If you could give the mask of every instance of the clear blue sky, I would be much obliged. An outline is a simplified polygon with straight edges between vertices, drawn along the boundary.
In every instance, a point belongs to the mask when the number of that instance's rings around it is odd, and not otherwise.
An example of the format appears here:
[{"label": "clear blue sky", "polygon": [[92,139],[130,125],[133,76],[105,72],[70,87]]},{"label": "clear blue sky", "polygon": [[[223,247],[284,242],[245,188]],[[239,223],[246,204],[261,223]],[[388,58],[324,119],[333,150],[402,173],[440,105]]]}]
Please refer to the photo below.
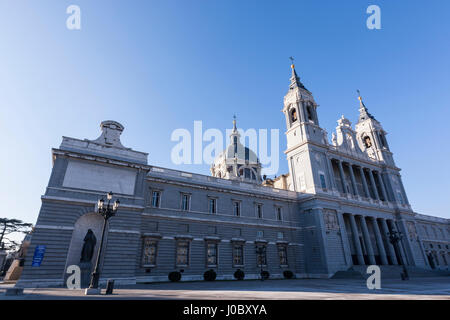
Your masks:
[{"label": "clear blue sky", "polygon": [[[290,78],[289,56],[296,57],[296,68],[304,84],[314,95],[319,105],[319,121],[331,136],[342,113],[354,123],[359,115],[355,89],[360,89],[367,107],[389,133],[388,140],[398,166],[402,168],[403,181],[413,209],[417,212],[450,218],[449,120],[450,114],[450,1],[240,1],[222,0],[194,1],[44,0],[36,1],[0,0],[0,120],[2,139],[0,170],[1,216],[14,217],[35,223],[40,207],[40,196],[45,192],[52,166],[51,148],[60,146],[62,136],[95,139],[100,134],[99,123],[103,120],[112,119],[124,124],[123,144],[136,150],[149,152],[149,164],[208,174],[209,165],[174,166],[170,160],[170,152],[174,144],[169,138],[175,128],[193,129],[193,120],[202,120],[204,128],[230,129],[233,113],[237,114],[239,128],[280,128],[280,174],[288,171],[283,151],[286,145],[284,136],[285,122],[281,109]],[[66,28],[66,8],[72,4],[80,5],[82,30],[72,32]],[[366,29],[366,9],[371,3],[381,6],[382,30]]]}]

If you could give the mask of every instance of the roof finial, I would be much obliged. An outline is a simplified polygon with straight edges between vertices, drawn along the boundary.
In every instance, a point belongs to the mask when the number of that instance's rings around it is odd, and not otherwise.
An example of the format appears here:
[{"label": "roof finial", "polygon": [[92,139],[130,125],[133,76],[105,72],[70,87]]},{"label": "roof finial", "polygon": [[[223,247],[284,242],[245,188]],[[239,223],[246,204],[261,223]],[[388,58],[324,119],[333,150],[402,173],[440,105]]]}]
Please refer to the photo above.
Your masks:
[{"label": "roof finial", "polygon": [[295,67],[294,63],[294,59],[292,56],[288,58],[291,60],[291,68],[294,69]]},{"label": "roof finial", "polygon": [[356,90],[358,94],[358,100],[361,101],[362,101],[362,96],[361,98],[360,90],[358,89]]},{"label": "roof finial", "polygon": [[234,113],[233,118],[233,130],[237,130],[236,125],[236,116]]}]

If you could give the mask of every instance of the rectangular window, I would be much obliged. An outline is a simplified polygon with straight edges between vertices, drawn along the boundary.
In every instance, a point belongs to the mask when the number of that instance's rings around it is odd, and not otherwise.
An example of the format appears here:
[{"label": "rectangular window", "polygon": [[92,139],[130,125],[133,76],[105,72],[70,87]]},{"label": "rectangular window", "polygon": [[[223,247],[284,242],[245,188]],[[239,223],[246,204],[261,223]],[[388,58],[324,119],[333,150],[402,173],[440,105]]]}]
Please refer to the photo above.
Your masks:
[{"label": "rectangular window", "polygon": [[282,208],[280,207],[276,207],[276,217],[278,221],[282,221]]},{"label": "rectangular window", "polygon": [[209,213],[212,213],[213,214],[217,212],[217,208],[216,203],[217,205],[217,199],[213,198],[209,198]]},{"label": "rectangular window", "polygon": [[263,266],[267,264],[266,257],[266,246],[264,245],[258,245],[256,250],[257,258],[257,265],[259,266],[263,265]]},{"label": "rectangular window", "polygon": [[257,204],[256,207],[257,217],[258,219],[262,219],[263,215],[262,210],[262,204]]},{"label": "rectangular window", "polygon": [[258,230],[256,234],[257,239],[258,238],[262,238],[263,236],[263,231],[262,230]]},{"label": "rectangular window", "polygon": [[280,265],[288,265],[287,258],[287,247],[284,245],[280,245],[282,246],[278,246],[278,250],[280,262]]},{"label": "rectangular window", "polygon": [[160,206],[160,202],[161,192],[159,191],[153,191],[152,194],[152,207],[154,207],[159,208]]},{"label": "rectangular window", "polygon": [[157,244],[157,240],[149,238],[145,238],[144,240],[143,247],[143,257],[142,264],[145,266],[152,266],[156,265]]},{"label": "rectangular window", "polygon": [[236,266],[242,266],[244,265],[244,261],[243,260],[244,257],[243,252],[244,254],[243,244],[239,243],[235,243],[233,246],[233,265]]},{"label": "rectangular window", "polygon": [[181,209],[184,211],[189,211],[190,207],[190,195],[188,194],[182,194],[182,200]]},{"label": "rectangular window", "polygon": [[208,242],[207,245],[207,251],[206,255],[207,259],[207,265],[210,266],[216,266],[217,264],[217,255],[218,257],[217,250],[217,243],[213,242]]},{"label": "rectangular window", "polygon": [[277,235],[277,239],[281,239],[280,240],[284,238],[284,233],[282,232],[278,232]]},{"label": "rectangular window", "polygon": [[320,175],[319,173],[320,181],[322,189],[326,189],[326,186],[325,175],[321,173]]},{"label": "rectangular window", "polygon": [[189,241],[179,241],[177,242],[176,259],[176,264],[179,266],[185,266],[189,264]]},{"label": "rectangular window", "polygon": [[240,216],[240,202],[238,201],[234,201],[233,204],[234,215],[236,216]]}]

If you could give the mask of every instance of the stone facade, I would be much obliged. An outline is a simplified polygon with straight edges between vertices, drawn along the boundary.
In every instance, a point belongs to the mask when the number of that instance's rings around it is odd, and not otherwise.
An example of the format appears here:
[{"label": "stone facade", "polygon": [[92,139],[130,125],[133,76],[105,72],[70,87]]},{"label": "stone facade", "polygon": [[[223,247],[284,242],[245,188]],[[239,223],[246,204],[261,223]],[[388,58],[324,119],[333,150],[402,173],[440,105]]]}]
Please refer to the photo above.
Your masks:
[{"label": "stone facade", "polygon": [[[78,264],[84,236],[90,228],[98,238],[95,253],[100,243],[102,220],[95,212],[97,200],[111,190],[121,202],[118,212],[108,223],[102,259],[101,281],[112,278],[121,283],[168,281],[168,273],[182,270],[182,280],[202,280],[205,270],[214,269],[218,279],[232,279],[236,270],[244,270],[246,279],[259,278],[261,269],[269,271],[271,278],[282,278],[284,270],[292,271],[296,277],[327,277],[356,265],[395,265],[403,261],[406,265],[426,269],[449,269],[450,220],[417,214],[411,209],[401,180],[400,169],[396,167],[381,124],[370,114],[360,98],[360,117],[355,130],[344,116],[338,122],[338,127],[330,144],[325,130],[319,126],[316,104],[312,95],[303,85],[292,66],[291,84],[285,98],[283,111],[286,116],[289,172],[276,181],[261,181],[259,160],[252,159],[250,165],[246,156],[234,158],[226,149],[226,156],[217,160],[211,170],[212,177],[153,166],[147,163],[147,154],[124,147],[119,140],[124,127],[115,121],[105,121],[101,123],[102,135],[96,140],[82,140],[64,137],[60,147],[52,150],[53,168],[26,258],[19,286],[64,285],[68,265]],[[34,250],[37,245],[46,245],[46,251],[40,267],[31,267]],[[404,236],[399,247],[395,249],[388,240],[387,233],[395,230],[401,231]],[[255,179],[240,178],[240,162],[255,173]],[[265,247],[265,256],[255,250]]]}]

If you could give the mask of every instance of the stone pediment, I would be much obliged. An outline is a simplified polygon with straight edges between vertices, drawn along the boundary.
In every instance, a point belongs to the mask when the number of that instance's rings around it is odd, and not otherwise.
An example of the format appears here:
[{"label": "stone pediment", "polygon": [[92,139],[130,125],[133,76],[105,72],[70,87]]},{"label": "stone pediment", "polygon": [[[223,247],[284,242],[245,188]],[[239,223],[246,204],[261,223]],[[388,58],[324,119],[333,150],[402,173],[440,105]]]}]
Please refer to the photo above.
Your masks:
[{"label": "stone pediment", "polygon": [[123,146],[120,140],[120,136],[125,128],[121,124],[115,121],[108,120],[101,123],[100,127],[102,131],[101,136],[94,140],[85,139],[83,140],[68,137],[64,137],[60,147],[61,150],[65,150],[83,153],[86,154],[101,156],[114,159],[128,161],[143,164],[147,164],[148,153],[136,151]]}]

